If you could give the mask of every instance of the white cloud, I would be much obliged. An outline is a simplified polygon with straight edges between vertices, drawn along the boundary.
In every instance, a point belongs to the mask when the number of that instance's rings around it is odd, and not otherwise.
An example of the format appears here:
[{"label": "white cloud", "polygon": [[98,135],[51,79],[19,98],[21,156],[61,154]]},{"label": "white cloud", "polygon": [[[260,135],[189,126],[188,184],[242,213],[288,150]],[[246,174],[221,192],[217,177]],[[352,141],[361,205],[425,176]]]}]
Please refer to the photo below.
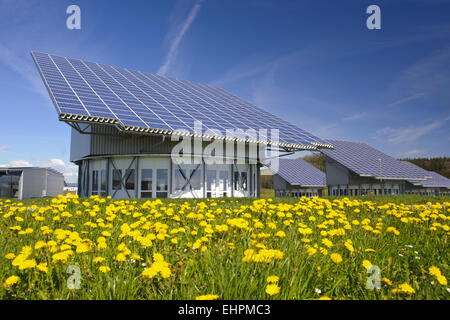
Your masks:
[{"label": "white cloud", "polygon": [[202,0],[196,0],[194,5],[189,12],[188,16],[186,18],[178,29],[176,34],[170,39],[170,43],[169,50],[163,65],[159,68],[158,73],[160,75],[165,75],[176,56],[178,52],[178,48],[185,34],[194,21],[201,7]]},{"label": "white cloud", "polygon": [[33,165],[29,162],[25,160],[13,160],[5,164],[0,165],[0,167],[29,167]]},{"label": "white cloud", "polygon": [[63,174],[67,182],[75,182],[77,181],[78,171],[78,167],[75,165],[70,164],[66,164],[62,159],[54,158],[53,159],[43,160],[37,160],[36,162],[38,166],[45,167],[49,167]]},{"label": "white cloud", "polygon": [[0,145],[0,151],[3,151],[11,149],[10,148],[10,146],[6,145]]},{"label": "white cloud", "polygon": [[444,125],[450,118],[450,116],[446,118],[437,120],[428,124],[420,126],[418,125],[414,125],[402,128],[397,128],[387,127],[377,130],[376,133],[377,135],[381,136],[391,143],[397,143],[412,142],[427,134]]}]

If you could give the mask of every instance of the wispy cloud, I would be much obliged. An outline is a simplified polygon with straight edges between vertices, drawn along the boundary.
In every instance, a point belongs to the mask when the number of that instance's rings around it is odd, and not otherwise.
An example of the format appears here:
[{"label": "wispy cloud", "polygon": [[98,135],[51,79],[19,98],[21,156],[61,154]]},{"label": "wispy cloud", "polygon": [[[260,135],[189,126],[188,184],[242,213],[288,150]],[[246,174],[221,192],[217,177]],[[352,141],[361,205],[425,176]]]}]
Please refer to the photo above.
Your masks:
[{"label": "wispy cloud", "polygon": [[400,105],[405,103],[408,102],[415,100],[424,96],[425,96],[425,93],[421,92],[420,92],[401,99],[395,101],[387,105],[390,106],[390,107]]},{"label": "wispy cloud", "polygon": [[437,120],[427,124],[421,126],[419,125],[415,125],[402,128],[397,128],[387,127],[377,130],[376,134],[384,138],[391,143],[399,143],[412,142],[429,133],[441,127],[446,124],[446,122],[450,120],[450,116],[446,118]]},{"label": "wispy cloud", "polygon": [[17,55],[7,47],[1,44],[0,45],[0,63],[4,64],[27,80],[31,86],[33,90],[48,100],[48,94],[44,87],[43,83],[35,69],[33,67],[31,57],[27,60],[22,58]]},{"label": "wispy cloud", "polygon": [[350,115],[344,117],[343,119],[342,117],[342,121],[345,122],[361,120],[365,114],[366,113],[358,113]]},{"label": "wispy cloud", "polygon": [[436,51],[413,64],[401,72],[400,76],[391,84],[392,89],[396,90],[396,91],[404,89],[410,94],[409,100],[407,96],[406,101],[399,100],[397,104],[403,103],[407,101],[419,98],[425,95],[431,95],[435,96],[439,95],[443,95],[448,98],[450,96],[448,88],[450,84],[450,46],[446,46],[445,48]]},{"label": "wispy cloud", "polygon": [[196,18],[199,11],[201,7],[203,0],[196,0],[196,1],[185,19],[178,28],[176,33],[170,40],[170,44],[169,49],[164,62],[162,66],[159,68],[158,73],[160,75],[165,75],[176,57],[178,52],[178,48],[184,36]]},{"label": "wispy cloud", "polygon": [[10,149],[10,146],[6,145],[0,145],[0,151],[5,151]]}]

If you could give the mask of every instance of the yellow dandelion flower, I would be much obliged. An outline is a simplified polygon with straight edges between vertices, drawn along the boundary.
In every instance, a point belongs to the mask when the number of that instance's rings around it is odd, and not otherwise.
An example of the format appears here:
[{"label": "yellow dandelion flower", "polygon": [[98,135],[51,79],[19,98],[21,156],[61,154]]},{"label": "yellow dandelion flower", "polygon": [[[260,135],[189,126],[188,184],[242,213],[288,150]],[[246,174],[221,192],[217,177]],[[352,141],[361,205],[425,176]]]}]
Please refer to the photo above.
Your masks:
[{"label": "yellow dandelion flower", "polygon": [[21,279],[17,276],[14,275],[9,277],[4,281],[3,285],[5,288],[13,285],[18,283],[20,280]]},{"label": "yellow dandelion flower", "polygon": [[266,279],[268,283],[277,283],[279,281],[279,277],[275,275],[271,275],[273,276],[270,276]]},{"label": "yellow dandelion flower", "polygon": [[338,264],[342,262],[342,256],[338,253],[334,253],[330,255],[331,260],[335,263]]},{"label": "yellow dandelion flower", "polygon": [[208,294],[206,295],[201,295],[196,297],[196,300],[216,300],[220,297],[218,295]]},{"label": "yellow dandelion flower", "polygon": [[266,286],[265,292],[271,296],[278,294],[280,291],[280,287],[276,284],[270,284]]}]

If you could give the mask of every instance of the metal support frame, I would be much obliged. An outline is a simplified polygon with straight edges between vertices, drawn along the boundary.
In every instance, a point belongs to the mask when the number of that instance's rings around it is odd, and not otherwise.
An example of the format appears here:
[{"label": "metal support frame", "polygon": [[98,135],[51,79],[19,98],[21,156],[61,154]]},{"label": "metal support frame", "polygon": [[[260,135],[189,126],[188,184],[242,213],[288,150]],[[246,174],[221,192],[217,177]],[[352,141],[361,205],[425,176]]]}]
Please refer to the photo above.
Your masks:
[{"label": "metal support frame", "polygon": [[88,130],[92,128],[92,127],[91,123],[87,123],[87,127],[83,129],[81,127],[79,122],[66,121],[67,124],[76,130],[80,133],[83,134],[91,134],[90,130],[89,132]]},{"label": "metal support frame", "polygon": [[[131,197],[124,183],[129,176],[130,175],[126,176],[126,171],[131,169],[137,157],[133,157],[133,158],[130,164],[126,170],[124,175],[122,175],[120,182],[121,187],[124,189],[127,194],[128,198],[132,198]],[[118,170],[114,163],[114,162],[111,158],[110,160],[113,167],[113,170]],[[116,189],[113,194],[112,197],[113,199],[115,195],[116,195],[119,190],[120,189]],[[135,179],[136,177],[136,172],[135,174]],[[135,185],[135,190],[136,188],[136,183]],[[136,179],[135,180],[136,182]]]},{"label": "metal support frame", "polygon": [[183,173],[182,169],[178,163],[177,165],[178,169],[185,181],[185,184],[183,185],[181,190],[185,190],[186,187],[189,186],[189,189],[194,198],[197,198],[193,190],[192,184],[190,182],[193,176],[200,166],[200,164],[198,164],[194,170],[190,173],[189,177],[185,177],[187,176]]}]

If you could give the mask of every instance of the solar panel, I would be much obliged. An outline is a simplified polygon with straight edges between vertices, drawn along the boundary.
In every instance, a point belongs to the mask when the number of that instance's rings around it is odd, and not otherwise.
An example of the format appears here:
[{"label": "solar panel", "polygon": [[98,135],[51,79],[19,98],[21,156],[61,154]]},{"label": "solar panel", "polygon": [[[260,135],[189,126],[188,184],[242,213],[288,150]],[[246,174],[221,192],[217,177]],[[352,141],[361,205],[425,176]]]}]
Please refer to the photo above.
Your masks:
[{"label": "solar panel", "polygon": [[363,143],[332,140],[326,140],[334,146],[334,150],[321,150],[322,153],[359,175],[364,176],[370,176],[375,178],[392,179],[405,179],[403,180],[414,179],[425,180],[429,178],[428,172],[418,167],[412,167],[402,161],[393,158]]},{"label": "solar panel", "polygon": [[[410,179],[412,180],[407,180],[412,184],[418,186],[429,187],[433,187],[446,188],[450,189],[450,179],[447,178],[435,172],[431,171],[427,171],[427,175],[431,177],[432,178],[424,181]],[[410,162],[406,161],[402,161],[412,168],[418,168],[423,170],[423,169]]]},{"label": "solar panel", "polygon": [[[233,137],[255,142],[278,141],[271,134],[272,129],[279,129],[278,145],[285,148],[302,149],[332,148],[329,143],[221,89],[201,84],[95,63],[36,52],[31,53],[52,98],[62,121],[99,121],[114,124],[124,130],[139,132],[161,133],[165,134],[187,132],[191,134],[198,133],[215,137],[228,137],[227,130],[233,130]],[[267,137],[257,137],[260,129],[267,130]],[[196,121],[201,121],[203,129],[199,133],[195,125]]]},{"label": "solar panel", "polygon": [[278,167],[275,171],[275,165],[271,165],[271,163],[268,163],[269,168],[270,168],[275,172],[273,173],[279,175],[291,185],[298,185],[306,187],[309,186],[326,186],[326,177],[325,173],[321,171],[307,162],[303,160],[297,159],[283,159],[279,158],[281,159],[277,159],[278,163]]}]

